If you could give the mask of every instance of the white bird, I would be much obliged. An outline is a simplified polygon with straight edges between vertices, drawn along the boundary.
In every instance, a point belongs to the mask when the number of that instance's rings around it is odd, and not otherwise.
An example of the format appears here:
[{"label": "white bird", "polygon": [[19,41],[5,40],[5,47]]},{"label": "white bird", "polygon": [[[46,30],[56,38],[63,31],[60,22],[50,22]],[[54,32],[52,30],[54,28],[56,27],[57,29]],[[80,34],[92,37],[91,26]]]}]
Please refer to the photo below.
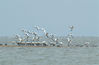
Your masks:
[{"label": "white bird", "polygon": [[26,31],[27,30],[21,29],[21,31],[25,33]]},{"label": "white bird", "polygon": [[71,26],[69,27],[71,32],[72,30],[73,32],[74,27],[75,26]]},{"label": "white bird", "polygon": [[36,29],[39,30],[40,30],[40,27],[39,26],[35,26]]},{"label": "white bird", "polygon": [[31,39],[34,41],[34,40],[39,41],[40,38],[36,32],[32,32],[32,34],[35,36]]},{"label": "white bird", "polygon": [[58,39],[56,38],[53,40],[58,41]]},{"label": "white bird", "polygon": [[71,40],[70,38],[67,38],[68,46],[70,46]]},{"label": "white bird", "polygon": [[45,41],[42,41],[43,45],[46,46],[49,44]]},{"label": "white bird", "polygon": [[16,38],[19,38],[21,36],[17,34],[16,33]]},{"label": "white bird", "polygon": [[29,35],[28,33],[24,33],[24,34],[26,41],[28,41],[30,36]]},{"label": "white bird", "polygon": [[28,34],[32,34],[32,32],[28,31],[27,32]]},{"label": "white bird", "polygon": [[71,39],[69,38],[67,38],[68,43],[71,43]]},{"label": "white bird", "polygon": [[42,43],[46,43],[46,41],[42,41]]},{"label": "white bird", "polygon": [[52,34],[50,34],[50,37],[52,38],[56,37]]},{"label": "white bird", "polygon": [[38,36],[36,32],[32,32],[32,33],[34,36]]},{"label": "white bird", "polygon": [[28,33],[24,33],[25,36],[29,36],[29,34]]},{"label": "white bird", "polygon": [[36,40],[34,39],[36,38],[32,37],[32,41]]},{"label": "white bird", "polygon": [[23,32],[25,36],[29,36],[29,34],[30,32],[23,29],[21,31]]},{"label": "white bird", "polygon": [[60,45],[63,45],[63,42],[59,42]]},{"label": "white bird", "polygon": [[16,37],[17,40],[18,38],[19,42],[21,42],[24,40],[20,37],[21,36],[17,34]]},{"label": "white bird", "polygon": [[54,41],[56,44],[59,44],[58,38],[55,38]]},{"label": "white bird", "polygon": [[43,28],[40,29],[46,34],[46,30]]},{"label": "white bird", "polygon": [[39,41],[40,37],[38,35],[36,38],[36,41]]},{"label": "white bird", "polygon": [[90,43],[91,42],[85,42],[84,44],[87,48],[88,46]]},{"label": "white bird", "polygon": [[49,38],[54,41],[55,36],[52,34],[51,35],[50,33]]}]

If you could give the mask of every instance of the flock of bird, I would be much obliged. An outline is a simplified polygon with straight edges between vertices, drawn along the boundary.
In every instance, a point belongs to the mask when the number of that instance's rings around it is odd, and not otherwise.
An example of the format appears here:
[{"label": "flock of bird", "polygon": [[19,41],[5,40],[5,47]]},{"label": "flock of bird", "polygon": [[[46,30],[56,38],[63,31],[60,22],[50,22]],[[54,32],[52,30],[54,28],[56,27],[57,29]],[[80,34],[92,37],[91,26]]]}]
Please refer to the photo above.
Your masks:
[{"label": "flock of bird", "polygon": [[[25,37],[21,37],[21,36],[17,34],[16,37],[18,43],[22,43],[22,42],[26,43],[29,42],[30,37],[32,40],[31,39],[32,42],[30,43],[35,42],[39,42],[40,38],[40,37],[37,32],[33,32],[22,29],[21,31],[23,32],[24,36]],[[53,41],[54,42],[46,43],[46,45],[50,45],[57,46],[55,45],[59,46],[62,46],[63,44],[63,42],[60,42],[58,38],[57,37],[56,38],[54,34],[50,34],[43,28],[38,27],[40,26],[36,26],[34,27],[39,33],[40,31],[44,33],[44,36],[48,39]],[[74,26],[70,26],[69,28],[70,32],[67,36],[66,40],[67,38],[67,44],[68,42],[67,46],[69,47],[71,43],[73,38],[72,31],[74,30]],[[89,42],[86,42],[85,45],[88,46]],[[45,43],[47,41],[43,40],[45,41],[41,41]]]}]

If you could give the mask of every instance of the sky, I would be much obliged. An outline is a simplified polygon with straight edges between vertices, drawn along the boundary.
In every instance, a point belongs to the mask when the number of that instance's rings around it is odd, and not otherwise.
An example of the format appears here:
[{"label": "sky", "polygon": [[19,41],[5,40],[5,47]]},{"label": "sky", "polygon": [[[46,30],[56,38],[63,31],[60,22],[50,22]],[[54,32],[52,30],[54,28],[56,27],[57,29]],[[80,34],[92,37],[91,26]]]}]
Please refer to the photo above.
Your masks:
[{"label": "sky", "polygon": [[20,33],[21,28],[24,28],[28,30],[33,30],[35,25],[37,25],[46,29],[48,31],[46,32],[52,33],[58,36],[66,36],[69,32],[69,31],[68,27],[72,25],[74,26],[73,35],[78,36],[99,36],[99,0],[0,0],[0,36],[12,36],[16,34],[16,33],[20,34],[21,32]]}]

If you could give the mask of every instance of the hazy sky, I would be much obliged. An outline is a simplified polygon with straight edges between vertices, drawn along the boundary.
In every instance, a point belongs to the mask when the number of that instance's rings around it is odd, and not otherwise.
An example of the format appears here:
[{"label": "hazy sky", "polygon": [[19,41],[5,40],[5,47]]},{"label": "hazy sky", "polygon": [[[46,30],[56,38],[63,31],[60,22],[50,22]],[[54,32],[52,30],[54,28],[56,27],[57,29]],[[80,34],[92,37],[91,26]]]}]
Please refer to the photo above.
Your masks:
[{"label": "hazy sky", "polygon": [[21,28],[23,27],[27,29],[32,30],[35,25],[38,25],[47,29],[48,32],[53,33],[59,36],[67,35],[68,31],[68,26],[70,25],[74,25],[75,27],[73,34],[76,36],[99,36],[99,0],[0,0],[0,36],[12,36],[17,33],[21,34],[20,33]]}]

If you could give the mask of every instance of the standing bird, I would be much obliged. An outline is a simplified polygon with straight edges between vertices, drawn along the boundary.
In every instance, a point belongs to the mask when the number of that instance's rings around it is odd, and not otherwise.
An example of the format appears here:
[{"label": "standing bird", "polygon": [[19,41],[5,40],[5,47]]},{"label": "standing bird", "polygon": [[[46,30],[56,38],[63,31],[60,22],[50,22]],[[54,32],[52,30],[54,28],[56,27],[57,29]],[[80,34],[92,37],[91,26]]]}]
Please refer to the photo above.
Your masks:
[{"label": "standing bird", "polygon": [[69,38],[67,38],[68,46],[69,48],[71,41],[71,39]]},{"label": "standing bird", "polygon": [[84,44],[87,48],[88,46],[90,43],[91,42],[85,42]]},{"label": "standing bird", "polygon": [[62,47],[63,46],[63,42],[58,42],[60,43],[56,46],[58,47]]},{"label": "standing bird", "polygon": [[67,37],[68,46],[70,46],[70,44],[73,38],[72,32],[74,28],[74,26],[70,26],[70,28],[69,26],[70,32]]}]

